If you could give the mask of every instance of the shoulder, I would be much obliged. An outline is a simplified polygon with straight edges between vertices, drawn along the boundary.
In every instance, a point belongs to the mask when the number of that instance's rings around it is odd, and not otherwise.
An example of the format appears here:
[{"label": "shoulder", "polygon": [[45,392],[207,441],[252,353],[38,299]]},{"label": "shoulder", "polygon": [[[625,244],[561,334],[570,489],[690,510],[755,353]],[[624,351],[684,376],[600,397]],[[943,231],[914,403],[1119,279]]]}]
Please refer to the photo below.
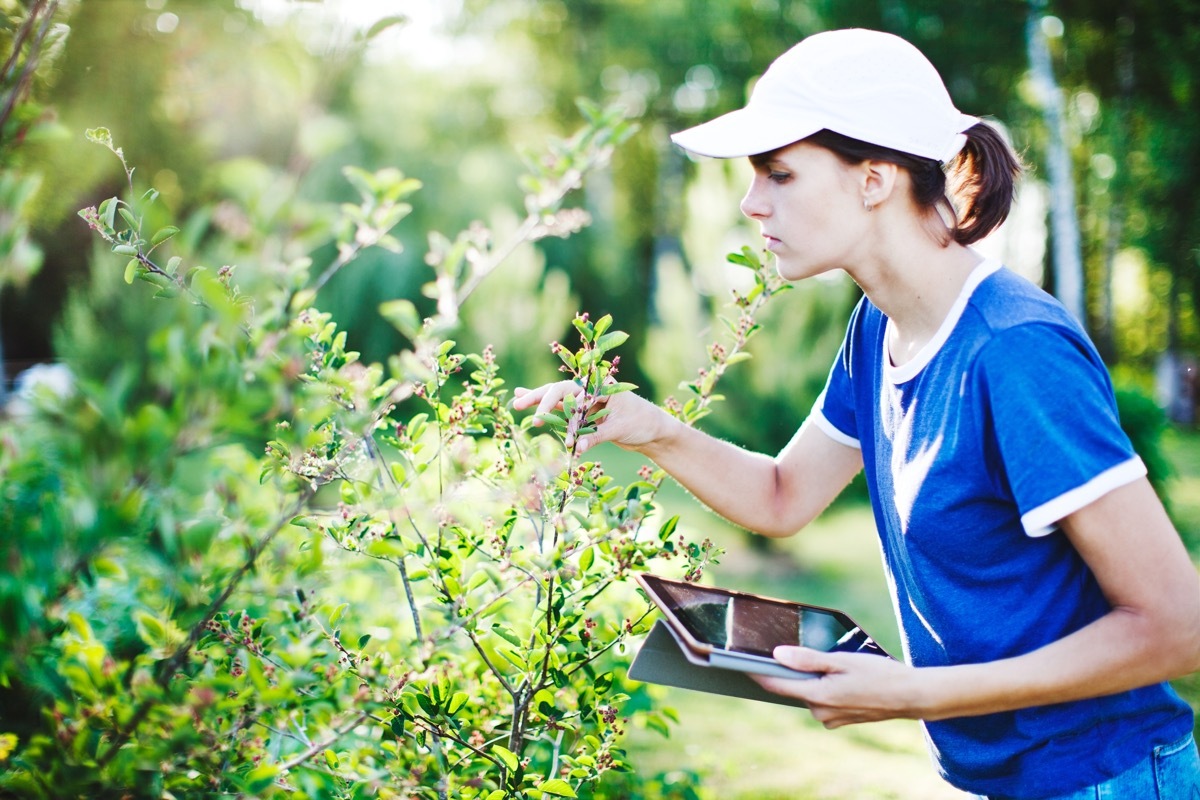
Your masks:
[{"label": "shoulder", "polygon": [[969,307],[992,332],[998,335],[1010,329],[1028,325],[1038,325],[1062,329],[1063,334],[1085,336],[1079,324],[1056,298],[1024,277],[1004,267],[999,267],[981,282],[972,295]]},{"label": "shoulder", "polygon": [[1027,370],[1036,369],[1048,359],[1057,362],[1064,358],[1106,371],[1094,345],[1080,324],[1057,299],[1027,279],[1005,268],[999,268],[981,283],[972,295],[965,318],[967,327],[973,328],[978,357],[982,365],[997,364]]}]

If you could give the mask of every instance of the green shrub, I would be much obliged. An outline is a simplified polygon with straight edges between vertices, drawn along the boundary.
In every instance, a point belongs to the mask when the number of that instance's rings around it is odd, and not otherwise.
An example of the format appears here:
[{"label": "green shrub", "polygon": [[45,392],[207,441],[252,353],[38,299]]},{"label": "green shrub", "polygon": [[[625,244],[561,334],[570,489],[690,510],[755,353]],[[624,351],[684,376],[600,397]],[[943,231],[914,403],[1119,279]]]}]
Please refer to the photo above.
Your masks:
[{"label": "green shrub", "polygon": [[1135,450],[1146,464],[1149,480],[1164,501],[1168,500],[1166,486],[1173,473],[1172,466],[1163,449],[1163,437],[1167,429],[1166,415],[1153,398],[1142,390],[1132,385],[1119,385],[1115,391],[1118,410],[1122,427],[1130,439]]},{"label": "green shrub", "polygon": [[[591,426],[597,397],[622,389],[612,351],[626,339],[607,318],[576,317],[579,347],[555,346],[564,370],[585,388],[581,402],[547,421],[560,436],[532,436],[531,419],[515,420],[493,352],[460,353],[452,339],[463,303],[516,246],[543,236],[568,235],[585,220],[563,201],[632,129],[620,113],[583,106],[589,123],[575,138],[555,144],[525,180],[527,217],[512,241],[493,243],[476,228],[453,238],[431,235],[429,295],[437,311],[424,319],[408,299],[387,301],[379,310],[413,345],[382,364],[362,364],[331,316],[312,305],[320,286],[368,247],[400,248],[391,233],[419,185],[394,170],[345,172],[361,201],[304,221],[278,219],[274,253],[312,251],[316,231],[328,231],[335,256],[320,270],[305,256],[205,268],[194,255],[202,236],[164,220],[153,189],[131,192],[80,212],[102,241],[125,260],[126,308],[106,320],[75,306],[61,344],[77,381],[66,395],[44,394],[23,415],[0,426],[0,554],[8,568],[0,577],[0,794],[46,798],[225,796],[499,798],[606,796],[605,780],[626,769],[620,744],[627,701],[645,690],[623,680],[624,642],[646,628],[647,605],[624,579],[653,560],[695,577],[716,554],[710,543],[691,542],[653,503],[664,474],[646,468],[630,485],[619,485],[594,462],[578,460],[562,446],[561,430]],[[691,777],[645,778],[645,796],[691,797]],[[670,713],[640,698],[627,712],[666,733]],[[680,413],[697,420],[713,395],[709,379]],[[128,294],[148,284],[159,299],[153,312]],[[639,794],[640,776],[623,774],[613,791]],[[126,162],[105,129],[88,135]]]}]

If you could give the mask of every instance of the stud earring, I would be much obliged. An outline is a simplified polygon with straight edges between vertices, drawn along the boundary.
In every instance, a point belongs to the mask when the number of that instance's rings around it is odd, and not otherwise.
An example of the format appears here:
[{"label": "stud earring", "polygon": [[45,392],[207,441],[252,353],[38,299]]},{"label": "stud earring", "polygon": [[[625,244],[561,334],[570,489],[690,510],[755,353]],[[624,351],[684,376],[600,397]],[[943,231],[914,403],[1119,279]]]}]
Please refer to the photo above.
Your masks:
[{"label": "stud earring", "polygon": [[874,206],[865,198],[863,200],[863,207],[865,211],[869,212],[873,211]]}]

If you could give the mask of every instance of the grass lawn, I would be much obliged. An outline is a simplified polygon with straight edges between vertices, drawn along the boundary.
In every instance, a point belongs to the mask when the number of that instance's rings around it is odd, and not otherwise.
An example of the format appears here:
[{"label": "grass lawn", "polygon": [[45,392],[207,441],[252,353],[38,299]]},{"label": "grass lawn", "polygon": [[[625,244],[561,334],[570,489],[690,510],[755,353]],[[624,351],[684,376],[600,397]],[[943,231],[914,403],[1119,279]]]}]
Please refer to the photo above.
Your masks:
[{"label": "grass lawn", "polygon": [[[950,800],[968,797],[943,782],[934,772],[918,724],[904,721],[859,725],[827,732],[803,710],[665,688],[662,702],[676,709],[681,720],[667,739],[651,731],[632,729],[627,744],[634,768],[648,773],[693,770],[703,775],[708,796],[731,800],[866,800]],[[762,549],[749,546],[747,535],[724,524],[671,483],[659,497],[668,512],[681,514],[681,525],[698,537],[708,536],[728,551],[708,576],[721,585],[845,609],[892,652],[899,652],[899,639],[882,572],[872,517],[868,506],[849,503],[835,507],[799,536]],[[1171,430],[1165,442],[1166,454],[1177,470],[1168,490],[1173,516],[1194,557],[1200,564],[1200,433]],[[603,457],[611,473],[637,466],[620,463],[627,455],[607,451]],[[1200,675],[1177,684],[1194,703],[1200,699]]]}]

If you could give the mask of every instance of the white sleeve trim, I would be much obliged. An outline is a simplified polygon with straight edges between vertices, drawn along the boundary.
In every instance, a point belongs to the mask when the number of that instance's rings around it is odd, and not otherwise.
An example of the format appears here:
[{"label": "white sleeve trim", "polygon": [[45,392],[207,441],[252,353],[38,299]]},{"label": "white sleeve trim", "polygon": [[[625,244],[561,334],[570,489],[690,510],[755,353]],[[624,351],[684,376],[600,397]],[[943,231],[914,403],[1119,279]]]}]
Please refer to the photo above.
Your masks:
[{"label": "white sleeve trim", "polygon": [[[835,427],[823,414],[818,407],[815,407],[804,424],[814,423],[824,434],[837,443],[850,447],[861,450],[861,444],[859,440],[844,433]],[[821,405],[818,400],[817,406]]]},{"label": "white sleeve trim", "polygon": [[1084,484],[1061,495],[1022,515],[1021,521],[1027,535],[1031,537],[1042,537],[1057,530],[1059,521],[1115,489],[1130,483],[1147,474],[1147,469],[1139,456],[1130,459],[1104,471]]}]

